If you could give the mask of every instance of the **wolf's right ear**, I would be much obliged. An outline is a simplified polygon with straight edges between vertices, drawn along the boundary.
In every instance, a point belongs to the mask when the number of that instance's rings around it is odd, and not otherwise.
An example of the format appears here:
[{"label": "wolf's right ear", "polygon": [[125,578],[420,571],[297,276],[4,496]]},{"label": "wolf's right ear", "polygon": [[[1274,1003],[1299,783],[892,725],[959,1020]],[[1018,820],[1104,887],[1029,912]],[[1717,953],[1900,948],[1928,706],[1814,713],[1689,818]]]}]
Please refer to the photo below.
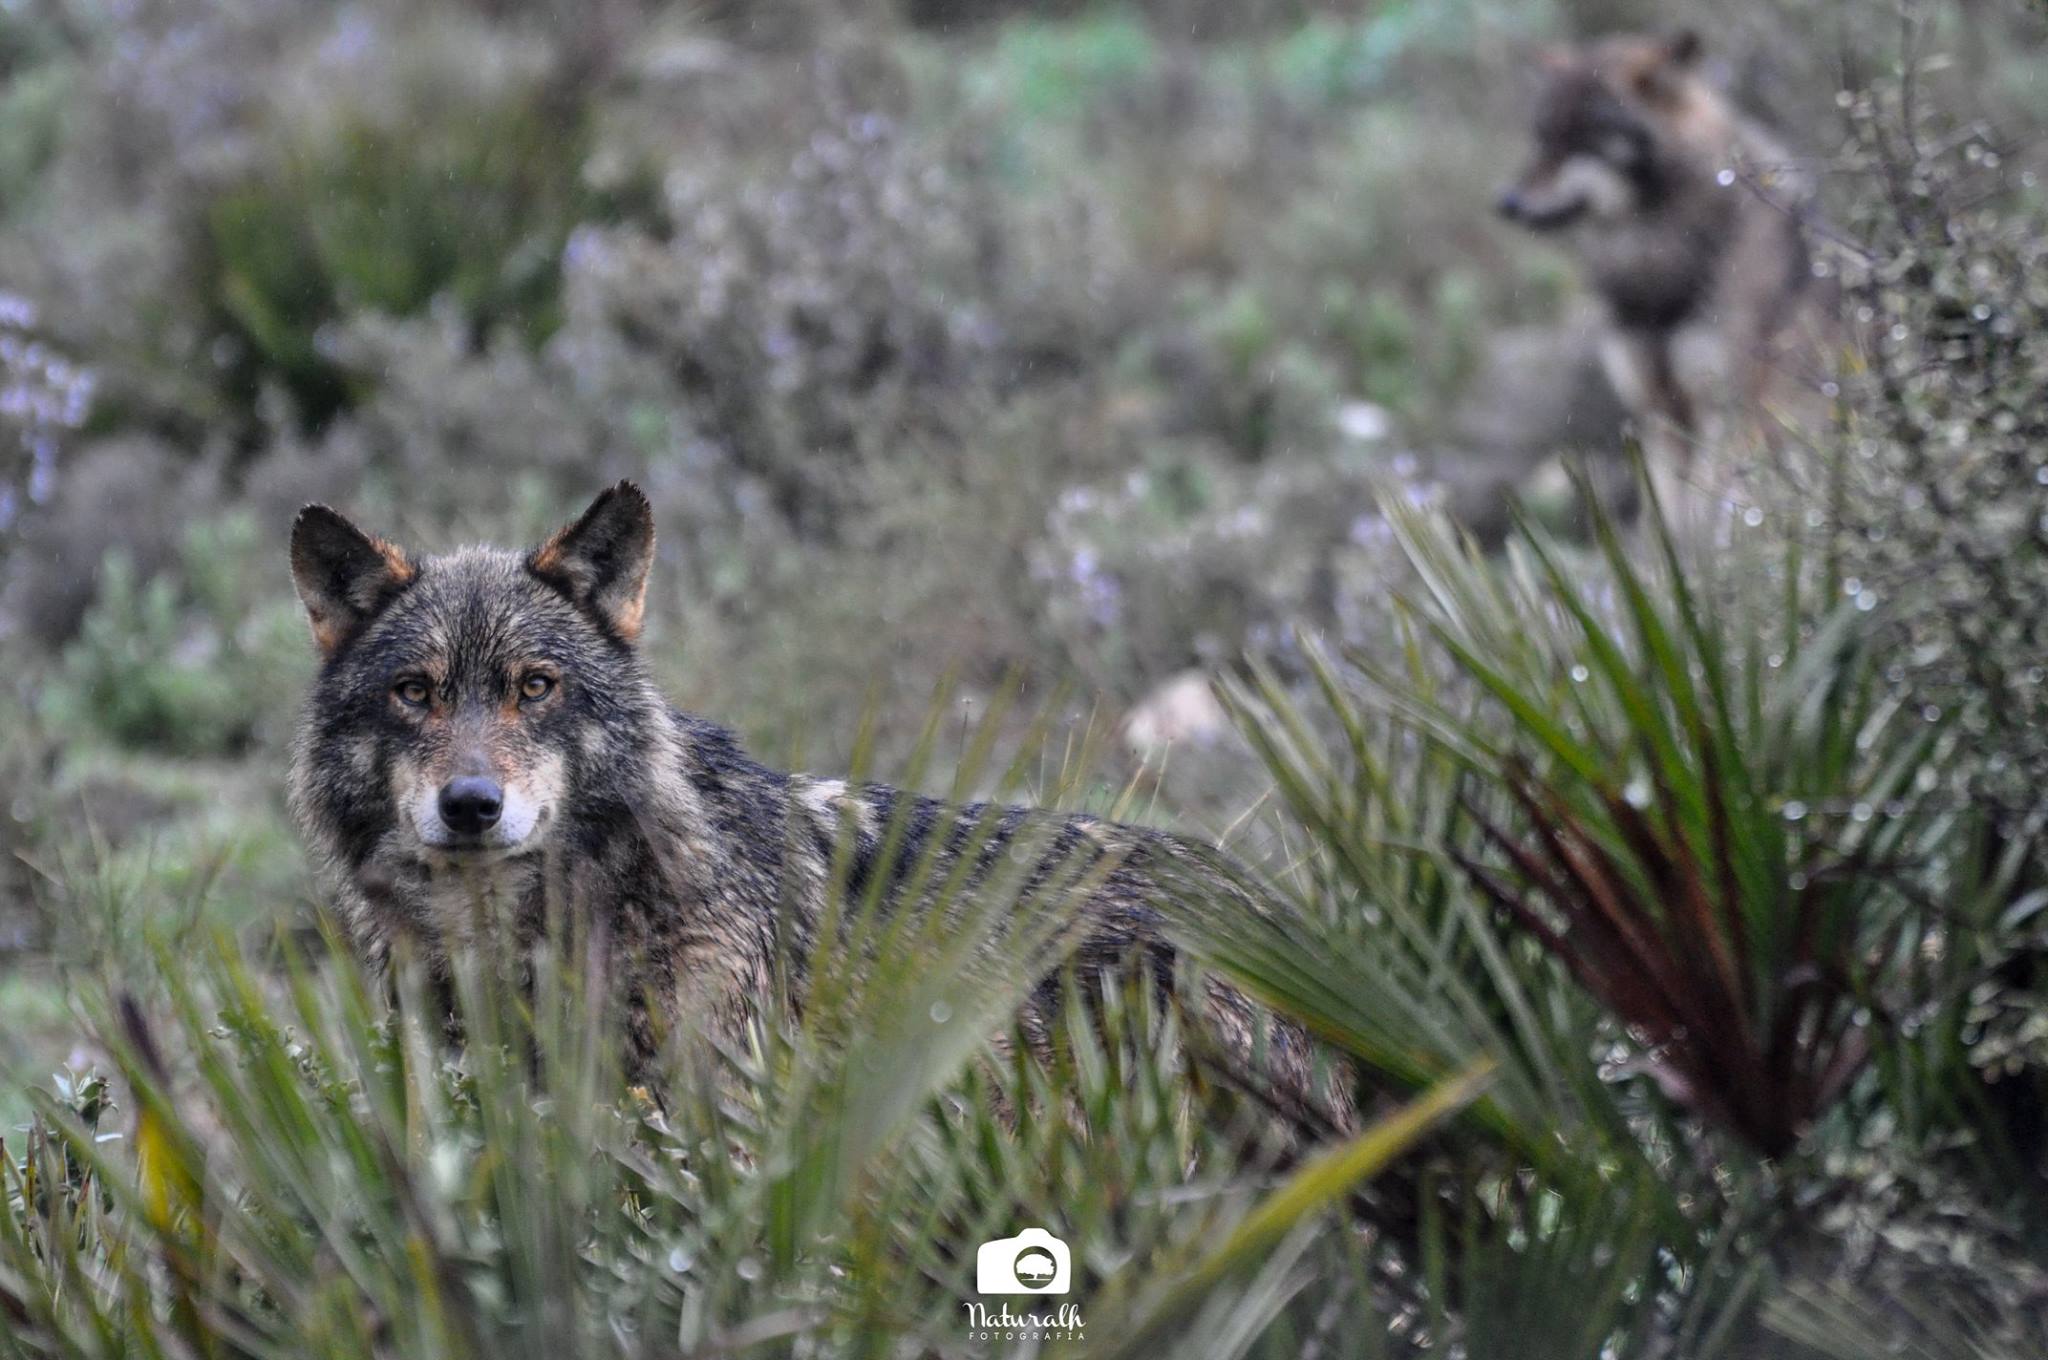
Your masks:
[{"label": "wolf's right ear", "polygon": [[654,557],[655,531],[651,507],[643,492],[631,482],[621,481],[602,493],[575,523],[557,532],[528,558],[529,569],[595,616],[619,638],[630,643],[639,637],[644,619],[645,588]]},{"label": "wolf's right ear", "polygon": [[365,533],[340,514],[323,505],[309,505],[294,519],[289,555],[296,589],[306,610],[318,648],[329,656],[393,595],[416,577],[416,569],[399,548]]}]

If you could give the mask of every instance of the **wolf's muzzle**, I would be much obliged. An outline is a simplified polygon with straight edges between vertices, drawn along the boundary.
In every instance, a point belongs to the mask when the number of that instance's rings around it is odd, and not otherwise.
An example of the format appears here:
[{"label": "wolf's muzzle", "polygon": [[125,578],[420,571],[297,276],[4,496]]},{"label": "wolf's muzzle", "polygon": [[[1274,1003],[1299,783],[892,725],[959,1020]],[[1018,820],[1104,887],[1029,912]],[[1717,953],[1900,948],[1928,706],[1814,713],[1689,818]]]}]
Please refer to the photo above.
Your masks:
[{"label": "wolf's muzzle", "polygon": [[478,837],[498,823],[504,806],[504,790],[495,780],[479,776],[461,776],[444,785],[438,795],[438,810],[442,821],[450,831],[461,837]]}]

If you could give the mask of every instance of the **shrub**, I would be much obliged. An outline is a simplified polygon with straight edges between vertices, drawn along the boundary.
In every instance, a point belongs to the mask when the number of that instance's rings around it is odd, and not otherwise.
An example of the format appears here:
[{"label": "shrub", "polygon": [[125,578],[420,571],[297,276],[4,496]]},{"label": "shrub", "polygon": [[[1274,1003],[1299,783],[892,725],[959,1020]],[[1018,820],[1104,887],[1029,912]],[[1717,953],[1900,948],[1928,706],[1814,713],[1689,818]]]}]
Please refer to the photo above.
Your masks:
[{"label": "shrub", "polygon": [[1262,654],[1288,649],[1295,624],[1353,613],[1363,594],[1382,588],[1371,579],[1379,563],[1370,545],[1350,538],[1361,521],[1352,495],[1365,472],[1399,472],[1398,454],[1377,465],[1369,454],[1303,455],[1253,468],[1200,443],[1161,443],[1133,450],[1142,461],[1116,483],[1071,485],[1061,493],[1029,558],[1045,625],[1094,682],[1115,693],[1197,663],[1207,669],[1232,666],[1247,644]]},{"label": "shrub", "polygon": [[1161,61],[1158,41],[1136,17],[1105,11],[1059,24],[1019,23],[1004,26],[978,74],[981,88],[970,92],[981,98],[999,100],[1027,119],[1072,115],[1154,76]]},{"label": "shrub", "polygon": [[86,616],[79,637],[66,648],[55,682],[45,690],[44,709],[52,724],[80,739],[100,738],[125,746],[190,754],[226,754],[238,751],[262,733],[275,749],[289,720],[297,683],[309,664],[303,624],[296,602],[251,584],[270,575],[266,538],[248,515],[231,515],[191,527],[176,570],[140,579],[131,563],[116,551],[102,566],[100,597]]},{"label": "shrub", "polygon": [[1960,732],[1955,796],[1975,815],[1935,855],[1946,866],[1970,866],[1985,890],[1948,889],[1953,910],[1929,936],[1946,982],[1890,1060],[1913,1094],[1904,1130],[1924,1147],[1950,1141],[1994,1203],[2040,1185],[2041,1121],[2031,1113],[2048,1087],[2048,1067],[2015,1023],[2039,984],[2048,952],[2031,906],[2048,880],[2039,789],[2048,772],[2048,674],[2041,662],[2047,639],[2048,431],[2039,397],[2048,380],[2048,210],[2038,160],[1988,120],[1954,117],[1969,95],[1939,85],[1932,43],[1967,43],[1967,34],[1942,33],[1938,8],[1914,6],[1905,13],[1906,59],[1897,73],[1863,83],[1837,100],[1845,138],[1838,166],[1849,193],[1822,258],[1838,276],[1858,359],[1837,373],[1842,425],[1796,465],[1804,520],[1791,526],[1826,563],[1833,590],[1879,612],[1886,684],[1899,703]]},{"label": "shrub", "polygon": [[8,74],[5,92],[0,94],[0,215],[20,213],[37,200],[44,172],[57,155],[64,113],[74,94],[75,72],[67,62],[50,60]]},{"label": "shrub", "polygon": [[[1433,726],[1515,810],[1477,808],[1487,852],[1455,852],[1482,891],[1560,959],[1644,1044],[1644,1061],[1675,1099],[1771,1156],[1783,1156],[1844,1092],[1871,1051],[1862,1014],[1902,966],[1915,874],[1951,824],[1928,814],[1928,792],[1941,786],[1939,728],[1889,702],[1851,602],[1820,619],[1749,618],[1687,579],[1666,536],[1667,574],[1656,578],[1631,563],[1611,525],[1599,521],[1607,578],[1597,593],[1583,589],[1552,543],[1532,533],[1526,567],[1501,590],[1400,510],[1393,512],[1433,596],[1419,620],[1474,686],[1507,716],[1508,737],[1486,737],[1463,710],[1436,710]],[[1405,682],[1389,675],[1382,702],[1405,706]],[[1530,617],[1557,619],[1550,629],[1528,630]]]},{"label": "shrub", "polygon": [[484,62],[482,78],[461,44],[439,37],[438,62],[414,56],[395,90],[376,103],[360,96],[292,125],[249,175],[219,191],[204,207],[205,291],[231,344],[228,383],[248,403],[267,381],[283,385],[308,425],[322,425],[375,375],[350,372],[335,360],[332,330],[342,319],[362,313],[407,317],[442,299],[479,340],[503,329],[535,345],[559,324],[560,253],[573,227],[603,212],[604,203],[585,181],[592,113],[580,100],[565,102],[545,69]]},{"label": "shrub", "polygon": [[636,231],[586,231],[572,245],[571,305],[577,327],[611,334],[617,362],[652,366],[675,382],[681,407],[740,475],[755,479],[799,532],[831,538],[863,498],[864,481],[898,446],[910,441],[973,440],[973,419],[994,396],[1066,375],[1096,355],[1110,319],[1088,314],[1101,274],[1115,267],[1116,252],[1085,215],[1056,202],[1042,214],[998,201],[964,166],[882,113],[831,108],[792,158],[769,174],[728,180],[698,172],[672,176],[666,212],[676,231],[665,240]]},{"label": "shrub", "polygon": [[61,436],[83,424],[90,409],[94,383],[92,371],[70,360],[37,334],[38,312],[32,301],[0,291],[0,448],[5,450],[0,467],[0,555],[4,552],[20,517],[30,505],[48,500],[55,485]]},{"label": "shrub", "polygon": [[1892,624],[1893,676],[1928,710],[1954,713],[1977,737],[1973,788],[2007,810],[2015,834],[2031,824],[2048,763],[2048,673],[2040,662],[2048,641],[2048,461],[2048,418],[2038,397],[2048,386],[2048,202],[2037,170],[1989,124],[1944,121],[1941,102],[1913,96],[1923,74],[1909,66],[1903,78],[1876,82],[1842,98],[1848,138],[1841,169],[1872,186],[1854,199],[1828,261],[1843,275],[1850,322],[1867,341],[1864,365],[1852,365],[1840,379],[1849,421],[1839,445],[1810,472],[1809,521],[1823,532],[1844,594],[1882,601]]},{"label": "shrub", "polygon": [[2024,1354],[2022,1318],[2036,1274],[2018,1228],[2040,1205],[2035,1121],[2010,1122],[2016,1092],[1991,1094],[1972,1070],[1983,998],[2001,956],[2033,935],[2022,843],[1967,853],[1983,822],[1947,780],[1967,737],[1900,704],[1883,677],[1881,620],[1844,603],[1794,553],[1778,563],[1775,602],[1746,591],[1775,551],[1762,537],[1692,566],[1668,545],[1660,563],[1640,564],[1609,529],[1591,559],[1524,529],[1495,564],[1439,524],[1396,503],[1386,513],[1414,575],[1402,601],[1401,646],[1305,651],[1317,704],[1303,704],[1269,668],[1232,694],[1299,832],[1283,838],[1300,885],[1294,915],[1206,920],[1188,946],[1212,966],[1358,1058],[1368,1080],[1407,1090],[1480,1051],[1497,1057],[1501,1073],[1463,1129],[1487,1133],[1439,1209],[1425,1199],[1405,1249],[1431,1265],[1444,1323],[1471,1339],[1568,1335],[1576,1323],[1539,1303],[1550,1271],[1594,1277],[1647,1240],[1678,1269],[1664,1286],[1614,1280],[1596,1325],[1562,1353],[1773,1355],[1759,1321],[1805,1336],[1808,1301],[1878,1278],[1937,1315],[1999,1316],[1983,1335]]}]

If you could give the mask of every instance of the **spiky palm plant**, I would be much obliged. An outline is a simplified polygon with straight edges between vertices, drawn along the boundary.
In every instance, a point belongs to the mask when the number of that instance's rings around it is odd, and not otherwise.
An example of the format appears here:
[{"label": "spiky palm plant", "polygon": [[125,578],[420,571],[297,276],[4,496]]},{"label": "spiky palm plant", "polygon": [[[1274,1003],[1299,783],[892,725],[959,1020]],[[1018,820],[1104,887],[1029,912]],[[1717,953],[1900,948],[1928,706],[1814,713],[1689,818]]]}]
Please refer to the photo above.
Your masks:
[{"label": "spiky palm plant", "polygon": [[[463,1042],[451,1047],[436,986],[402,961],[387,992],[334,942],[316,958],[279,943],[274,968],[226,936],[200,940],[82,989],[79,1006],[117,1079],[39,1098],[39,1123],[0,1156],[0,1356],[422,1356],[947,1355],[1031,1352],[1039,1339],[970,1329],[977,1244],[1045,1223],[1072,1241],[1085,1344],[1130,1353],[1285,1354],[1306,1337],[1384,1328],[1357,1228],[1314,1231],[1365,1180],[1482,1089],[1481,1068],[1457,1074],[1407,1109],[1282,1168],[1266,1153],[1258,1113],[1196,1078],[1173,1001],[1151,985],[1075,986],[1047,1058],[1014,1035],[1006,1058],[992,1045],[1070,934],[1075,882],[1023,856],[964,891],[935,861],[908,869],[920,889],[888,910],[851,894],[805,960],[808,1005],[794,1013],[770,1001],[744,1049],[681,1034],[651,1089],[625,1087],[618,1015],[565,921],[537,953],[480,948],[459,961],[448,983]],[[1352,1285],[1303,1303],[1307,1284]]]},{"label": "spiky palm plant", "polygon": [[1940,826],[1927,797],[1944,728],[1937,714],[1905,709],[1882,682],[1856,602],[1805,607],[1798,560],[1772,562],[1794,600],[1768,621],[1705,573],[1687,569],[1653,499],[1644,527],[1651,559],[1641,564],[1603,513],[1594,515],[1599,551],[1590,575],[1541,530],[1527,529],[1509,571],[1483,566],[1448,534],[1398,505],[1388,511],[1425,588],[1413,611],[1420,629],[1489,703],[1494,722],[1423,699],[1381,674],[1384,702],[1413,716],[1475,776],[1462,796],[1482,839],[1455,852],[1469,878],[1626,1026],[1640,1061],[1674,1100],[1771,1157],[1785,1155],[1864,1063],[1887,964],[1912,946],[1913,891]]},{"label": "spiky palm plant", "polygon": [[[1271,772],[1287,816],[1297,910],[1262,918],[1208,917],[1190,945],[1207,963],[1352,1055],[1368,1090],[1413,1090],[1480,1053],[1501,1064],[1496,1084],[1437,1146],[1396,1250],[1422,1270],[1425,1330],[1488,1354],[1514,1344],[1547,1354],[1719,1354],[1754,1341],[1755,1309],[1803,1247],[1784,1162],[1861,1072],[1872,1076],[1828,1146],[1920,1088],[1952,1080],[1941,1054],[1866,1060],[1915,1048],[1913,1008],[1941,992],[1945,1016],[1976,952],[1950,962],[1925,954],[1944,922],[1930,892],[1997,902],[2011,864],[1979,874],[1954,853],[1969,822],[1939,779],[1949,727],[1890,698],[1854,601],[1839,610],[1796,557],[1722,555],[1752,574],[1737,582],[1684,554],[1655,513],[1627,537],[1596,514],[1592,548],[1571,548],[1525,526],[1501,558],[1485,558],[1442,521],[1397,502],[1385,510],[1412,573],[1391,646],[1333,653],[1305,638],[1309,694],[1259,666],[1227,694]],[[1568,1278],[1586,1307],[1561,1311],[1554,1300]],[[1762,1156],[1728,1159],[1717,1129]]]}]

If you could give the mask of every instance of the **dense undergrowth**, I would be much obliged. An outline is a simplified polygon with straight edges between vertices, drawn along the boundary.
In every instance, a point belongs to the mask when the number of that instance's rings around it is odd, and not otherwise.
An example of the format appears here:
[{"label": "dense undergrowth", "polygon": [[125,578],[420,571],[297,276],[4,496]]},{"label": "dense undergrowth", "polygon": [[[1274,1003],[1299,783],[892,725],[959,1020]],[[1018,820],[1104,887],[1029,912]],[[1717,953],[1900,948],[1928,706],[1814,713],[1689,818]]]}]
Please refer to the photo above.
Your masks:
[{"label": "dense undergrowth", "polygon": [[[257,952],[197,925],[81,982],[78,1004],[112,1071],[68,1074],[7,1153],[8,1214],[0,1223],[0,1354],[429,1354],[1031,1353],[1040,1338],[975,1329],[966,1310],[976,1245],[1048,1223],[1073,1246],[1083,1350],[1115,1354],[1494,1353],[1724,1356],[1860,1355],[1857,1326],[1938,1355],[2029,1355],[2039,1348],[2040,1066],[1983,1059],[2001,966],[2038,945],[2029,857],[1953,794],[1959,730],[1894,701],[1881,679],[1871,618],[1792,557],[1779,605],[1746,605],[1659,535],[1646,565],[1608,528],[1601,557],[1572,574],[1533,529],[1496,565],[1430,515],[1388,507],[1422,588],[1404,609],[1405,660],[1312,651],[1313,701],[1261,671],[1233,697],[1281,798],[1269,827],[1290,850],[1269,915],[1186,895],[1169,927],[1190,966],[1222,975],[1316,1034],[1376,1120],[1360,1135],[1282,1122],[1237,1094],[1170,993],[1105,980],[1039,1057],[988,1050],[1072,918],[1037,873],[889,914],[856,899],[811,955],[802,1014],[769,1005],[743,1051],[680,1034],[652,1086],[625,1087],[615,1026],[567,922],[561,958],[466,960],[454,981],[465,1042],[449,1049],[428,988],[401,962],[389,997],[336,947],[285,936]],[[1074,766],[1034,792],[1056,805],[1087,794]]]}]

